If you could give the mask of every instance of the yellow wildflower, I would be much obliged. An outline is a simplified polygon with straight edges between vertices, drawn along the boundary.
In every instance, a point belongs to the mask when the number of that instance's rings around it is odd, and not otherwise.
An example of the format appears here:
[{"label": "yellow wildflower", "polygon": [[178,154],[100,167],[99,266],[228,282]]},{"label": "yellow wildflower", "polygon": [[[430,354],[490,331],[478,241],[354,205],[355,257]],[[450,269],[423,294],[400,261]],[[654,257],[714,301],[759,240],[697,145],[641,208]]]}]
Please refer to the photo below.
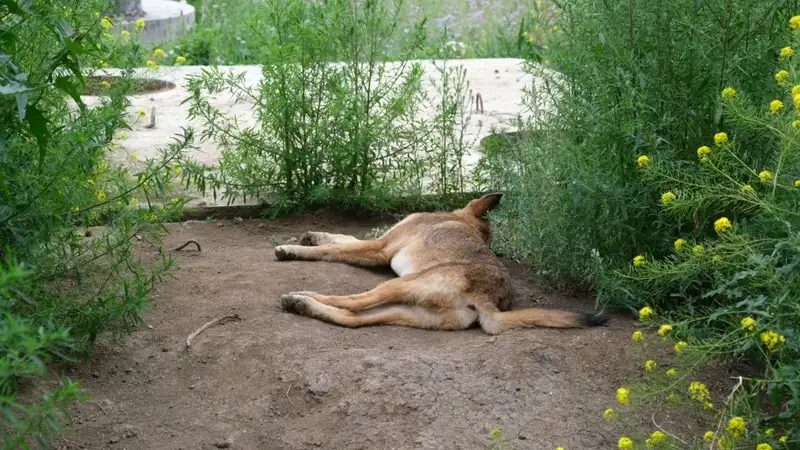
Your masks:
[{"label": "yellow wildflower", "polygon": [[156,50],[155,48],[153,55],[157,58],[164,57],[165,55],[165,53],[163,49],[157,48]]},{"label": "yellow wildflower", "polygon": [[728,423],[727,428],[728,433],[732,435],[736,439],[740,438],[744,433],[746,428],[746,424],[743,418],[738,416],[730,419]]},{"label": "yellow wildflower", "polygon": [[720,145],[724,144],[728,142],[728,135],[724,132],[720,132],[715,134],[714,139],[715,144]]},{"label": "yellow wildflower", "polygon": [[769,444],[765,443],[761,443],[757,445],[756,450],[772,450],[772,448]]},{"label": "yellow wildflower", "polygon": [[780,443],[785,444],[788,442],[788,438],[785,434],[784,436],[781,436],[778,440]]},{"label": "yellow wildflower", "polygon": [[762,171],[758,174],[758,175],[760,179],[762,182],[766,182],[772,180],[773,176],[773,175],[770,171],[766,170]]},{"label": "yellow wildflower", "polygon": [[146,114],[145,110],[143,109],[139,109],[137,112],[137,113],[140,117],[144,117]]},{"label": "yellow wildflower", "polygon": [[129,39],[130,37],[130,32],[126,30],[124,30],[120,32],[120,36],[124,39]]},{"label": "yellow wildflower", "polygon": [[708,410],[712,410],[713,408],[713,404],[709,401],[705,401],[703,407],[704,405],[704,409]]},{"label": "yellow wildflower", "polygon": [[655,447],[664,440],[666,436],[663,432],[659,431],[654,431],[650,436],[645,442],[647,448],[653,448]]},{"label": "yellow wildflower", "polygon": [[628,405],[629,403],[629,393],[628,389],[624,388],[619,388],[616,393],[616,398],[619,403],[624,405]]},{"label": "yellow wildflower", "polygon": [[654,312],[654,311],[651,307],[647,306],[645,306],[639,310],[639,315],[640,319],[646,319],[650,317]]},{"label": "yellow wildflower", "polygon": [[711,149],[707,146],[706,147],[705,145],[698,148],[697,153],[698,158],[702,158],[707,156],[707,155],[711,153]]},{"label": "yellow wildflower", "polygon": [[662,337],[666,336],[669,332],[673,330],[672,326],[668,324],[663,324],[665,325],[661,325],[657,333],[658,335]]},{"label": "yellow wildflower", "polygon": [[101,189],[95,192],[95,196],[98,201],[105,201],[106,197],[106,196],[105,192]]},{"label": "yellow wildflower", "polygon": [[683,350],[683,349],[687,347],[688,345],[689,344],[684,341],[678,341],[674,346],[674,351],[678,354],[680,354]]},{"label": "yellow wildflower", "polygon": [[678,372],[677,369],[673,368],[670,369],[666,371],[666,375],[670,377],[676,376]]},{"label": "yellow wildflower", "polygon": [[760,334],[760,337],[770,351],[774,351],[779,344],[785,343],[785,337],[773,331],[765,331]]},{"label": "yellow wildflower", "polygon": [[795,179],[794,186],[800,188],[800,179],[797,179],[796,181]]},{"label": "yellow wildflower", "polygon": [[800,85],[797,85],[793,87],[791,92],[793,97],[799,96],[800,94]]},{"label": "yellow wildflower", "polygon": [[642,332],[637,330],[637,331],[634,332],[632,336],[632,340],[636,342],[643,341],[644,337],[643,333]]},{"label": "yellow wildflower", "polygon": [[714,439],[715,435],[716,434],[712,431],[707,431],[704,435],[703,437],[704,441],[709,442],[710,442]]},{"label": "yellow wildflower", "polygon": [[77,236],[80,238],[84,238],[85,236],[85,232],[83,231],[79,231],[78,233],[77,231]]},{"label": "yellow wildflower", "polygon": [[626,437],[621,437],[618,442],[618,446],[619,450],[629,450],[633,449],[633,442],[630,438]]},{"label": "yellow wildflower", "polygon": [[637,158],[637,163],[639,167],[643,167],[649,163],[649,157],[645,155],[642,155]]},{"label": "yellow wildflower", "polygon": [[691,399],[701,402],[708,402],[710,399],[709,391],[704,383],[697,381],[692,381],[688,389],[689,394]]},{"label": "yellow wildflower", "polygon": [[741,320],[741,327],[746,330],[751,331],[754,329],[757,324],[757,322],[751,317],[746,317]]},{"label": "yellow wildflower", "polygon": [[144,20],[140,19],[138,19],[137,21],[136,19],[135,25],[137,29],[142,30],[145,28],[146,24]]},{"label": "yellow wildflower", "polygon": [[131,205],[136,206],[140,203],[139,202],[138,198],[134,197],[132,197],[130,201]]},{"label": "yellow wildflower", "polygon": [[107,30],[113,27],[113,23],[109,17],[105,17],[101,19],[100,24],[102,28]]},{"label": "yellow wildflower", "polygon": [[148,67],[155,70],[158,70],[159,66],[158,65],[155,61],[151,60],[147,60],[145,64]]},{"label": "yellow wildflower", "polygon": [[791,29],[795,30],[800,29],[800,16],[794,16],[790,19],[789,24]]},{"label": "yellow wildflower", "polygon": [[111,87],[111,86],[110,82],[104,80],[100,83],[102,87],[107,89]]},{"label": "yellow wildflower", "polygon": [[670,191],[666,192],[661,195],[661,202],[663,205],[667,205],[672,202],[676,200],[677,198],[676,194]]},{"label": "yellow wildflower", "polygon": [[680,251],[681,250],[686,246],[687,242],[684,238],[678,238],[674,243],[674,247],[676,251]]},{"label": "yellow wildflower", "polygon": [[613,409],[610,408],[605,410],[603,415],[604,419],[609,420],[611,420],[614,416],[615,414]]},{"label": "yellow wildflower", "polygon": [[130,156],[133,161],[139,161],[139,157],[134,153],[133,152]]},{"label": "yellow wildflower", "polygon": [[73,214],[78,214],[80,210],[78,206],[74,206],[76,207],[73,207],[71,211],[72,211]]},{"label": "yellow wildflower", "polygon": [[743,193],[747,194],[754,193],[754,189],[753,188],[750,184],[746,184],[740,188],[740,192]]},{"label": "yellow wildflower", "polygon": [[186,63],[187,60],[186,59],[184,56],[177,56],[175,60],[176,63],[178,64],[182,64]]},{"label": "yellow wildflower", "polygon": [[770,437],[774,435],[774,432],[775,430],[771,428],[768,429],[764,431],[765,436],[766,436]]},{"label": "yellow wildflower", "polygon": [[780,56],[786,58],[793,56],[793,50],[792,48],[787,46],[788,47],[783,47],[780,51]]},{"label": "yellow wildflower", "polygon": [[633,260],[633,264],[635,267],[639,267],[644,265],[646,261],[646,258],[642,255],[637,255]]},{"label": "yellow wildflower", "polygon": [[649,373],[654,371],[657,367],[657,363],[653,360],[647,360],[644,365],[645,369],[645,371]]},{"label": "yellow wildflower", "polygon": [[800,120],[796,120],[794,121],[791,124],[793,128],[800,128]]},{"label": "yellow wildflower", "polygon": [[780,70],[782,71],[777,72],[774,77],[777,82],[780,83],[784,83],[789,76],[789,72],[785,70]]},{"label": "yellow wildflower", "polygon": [[557,450],[565,450],[565,448],[561,446],[558,446],[554,449]]},{"label": "yellow wildflower", "polygon": [[714,222],[714,228],[717,233],[723,233],[728,232],[732,230],[732,225],[730,221],[727,217],[721,217]]},{"label": "yellow wildflower", "polygon": [[701,245],[696,245],[693,249],[693,254],[694,256],[698,256],[701,255],[704,251],[705,250],[703,246]]},{"label": "yellow wildflower", "polygon": [[774,100],[770,103],[769,108],[772,113],[776,113],[785,107],[782,101],[778,100]]},{"label": "yellow wildflower", "polygon": [[723,99],[730,99],[735,97],[736,96],[736,92],[733,88],[729,87],[727,87],[723,89],[721,94]]},{"label": "yellow wildflower", "polygon": [[113,39],[113,35],[110,33],[103,33],[102,36],[103,39],[108,40]]}]

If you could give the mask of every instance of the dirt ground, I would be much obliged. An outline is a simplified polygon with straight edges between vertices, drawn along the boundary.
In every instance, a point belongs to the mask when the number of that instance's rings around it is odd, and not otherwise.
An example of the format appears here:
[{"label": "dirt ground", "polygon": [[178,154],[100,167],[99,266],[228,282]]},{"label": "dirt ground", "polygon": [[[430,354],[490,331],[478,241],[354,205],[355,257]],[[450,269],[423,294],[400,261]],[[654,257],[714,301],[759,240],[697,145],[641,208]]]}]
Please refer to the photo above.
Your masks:
[{"label": "dirt ground", "polygon": [[[186,249],[175,253],[178,262],[172,279],[158,286],[146,326],[122,343],[100,344],[92,361],[66,374],[79,378],[92,400],[73,407],[75,425],[56,447],[64,449],[486,449],[491,429],[500,428],[513,449],[552,449],[558,445],[571,449],[615,448],[619,433],[601,417],[604,410],[614,405],[615,389],[641,372],[629,343],[633,326],[628,316],[614,316],[607,327],[580,330],[516,329],[493,338],[476,329],[459,332],[436,332],[397,327],[346,329],[280,311],[279,296],[290,291],[307,290],[341,294],[364,291],[393,275],[334,263],[276,261],[273,246],[308,230],[326,230],[362,236],[380,224],[311,215],[276,221],[189,222],[171,225],[165,244],[172,248],[192,238],[202,243],[202,253]],[[526,281],[524,268],[509,261],[516,291],[514,307],[537,306],[591,311],[592,300],[549,294]],[[198,336],[189,350],[184,350],[186,337],[209,320],[228,314],[238,314],[242,320],[214,326]]]}]

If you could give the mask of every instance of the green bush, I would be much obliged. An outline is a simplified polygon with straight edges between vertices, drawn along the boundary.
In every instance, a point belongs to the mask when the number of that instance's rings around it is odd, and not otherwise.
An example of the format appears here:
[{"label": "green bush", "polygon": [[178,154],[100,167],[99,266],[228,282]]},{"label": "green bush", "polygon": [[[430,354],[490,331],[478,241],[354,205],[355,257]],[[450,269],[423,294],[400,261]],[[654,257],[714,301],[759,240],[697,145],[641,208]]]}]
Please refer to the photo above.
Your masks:
[{"label": "green bush", "polygon": [[[719,92],[725,85],[749,86],[748,95],[758,102],[771,97],[774,87],[763,82],[770,79],[778,62],[777,45],[783,38],[782,23],[792,1],[765,2],[752,0],[742,2],[681,0],[673,2],[602,2],[575,0],[562,3],[558,17],[559,37],[551,41],[545,56],[557,73],[533,64],[529,70],[543,80],[530,88],[526,99],[534,114],[535,129],[524,132],[519,145],[495,151],[483,165],[483,178],[491,187],[508,190],[506,205],[496,213],[498,251],[533,262],[544,275],[573,281],[572,285],[600,283],[595,255],[599,255],[605,267],[619,267],[641,252],[659,257],[671,250],[674,236],[693,227],[693,222],[673,222],[658,205],[659,192],[643,180],[636,170],[636,157],[647,152],[660,160],[685,161],[694,157],[694,151],[722,126]],[[742,144],[754,160],[760,158],[761,136]],[[605,298],[606,292],[598,286],[600,301],[623,302],[616,298]]]},{"label": "green bush", "polygon": [[[162,219],[180,206],[130,208],[135,195],[150,199],[175,175],[170,167],[191,139],[191,135],[182,136],[156,160],[143,162],[137,173],[107,164],[105,159],[117,146],[118,132],[130,123],[126,94],[134,84],[131,67],[141,58],[142,47],[129,39],[111,37],[112,19],[100,14],[109,9],[106,0],[47,0],[34,2],[3,1],[0,7],[0,182],[0,415],[0,435],[5,448],[27,448],[35,443],[45,447],[49,435],[63,424],[69,401],[80,398],[78,384],[65,378],[58,387],[35,400],[30,392],[20,395],[21,382],[45,376],[47,364],[78,361],[90,354],[93,343],[104,333],[124,334],[140,323],[148,292],[172,262],[163,251],[157,261],[141,261],[134,251],[135,236],[158,243]],[[118,77],[100,84],[101,96],[93,106],[86,105],[82,96],[92,76],[112,58],[126,63]]]},{"label": "green bush", "polygon": [[[335,202],[375,210],[390,209],[402,195],[420,199],[426,194],[450,195],[464,192],[466,185],[462,157],[470,144],[462,137],[470,102],[463,69],[440,63],[438,90],[443,97],[434,105],[422,86],[424,73],[421,66],[407,61],[425,38],[420,25],[400,44],[406,57],[390,65],[383,64],[387,45],[397,29],[396,11],[381,0],[373,0],[357,5],[345,0],[330,0],[323,4],[278,0],[265,2],[264,28],[274,35],[255,45],[265,48],[261,57],[262,79],[255,88],[244,85],[244,74],[228,73],[213,67],[190,79],[190,117],[200,119],[205,127],[203,138],[215,139],[223,150],[219,166],[185,165],[186,175],[202,190],[221,191],[224,199],[276,196],[277,210]],[[252,105],[256,124],[246,127],[212,106],[207,98],[224,91]],[[431,106],[436,112],[431,120],[418,118],[423,107]]]}]

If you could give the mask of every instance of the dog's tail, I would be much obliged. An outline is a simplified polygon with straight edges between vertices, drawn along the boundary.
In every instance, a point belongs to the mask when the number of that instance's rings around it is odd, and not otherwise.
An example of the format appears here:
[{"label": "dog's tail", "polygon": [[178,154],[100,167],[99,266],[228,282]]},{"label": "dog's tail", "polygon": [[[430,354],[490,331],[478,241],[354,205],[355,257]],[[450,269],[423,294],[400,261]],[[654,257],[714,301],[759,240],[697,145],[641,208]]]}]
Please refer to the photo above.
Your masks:
[{"label": "dog's tail", "polygon": [[532,308],[502,312],[494,308],[489,309],[485,308],[478,308],[480,326],[487,334],[498,334],[512,328],[525,327],[572,328],[580,328],[600,326],[606,324],[609,320],[608,316],[601,314],[575,313],[566,311]]}]

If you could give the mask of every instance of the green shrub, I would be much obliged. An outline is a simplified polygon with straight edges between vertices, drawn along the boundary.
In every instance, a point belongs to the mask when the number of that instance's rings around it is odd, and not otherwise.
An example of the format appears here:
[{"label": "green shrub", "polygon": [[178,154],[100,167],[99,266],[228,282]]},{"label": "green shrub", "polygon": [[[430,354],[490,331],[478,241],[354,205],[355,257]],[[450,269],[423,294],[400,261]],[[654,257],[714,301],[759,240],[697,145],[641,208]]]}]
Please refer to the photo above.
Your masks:
[{"label": "green shrub", "polygon": [[[551,41],[544,56],[559,73],[531,64],[530,71],[543,79],[529,90],[526,100],[534,114],[536,130],[528,130],[519,145],[496,152],[485,161],[483,177],[493,187],[508,191],[506,205],[495,214],[498,250],[534,263],[543,274],[591,285],[597,281],[595,255],[599,255],[606,267],[619,267],[641,252],[659,257],[670,250],[675,235],[692,227],[692,222],[673,222],[658,205],[659,192],[643,180],[635,169],[637,156],[647,153],[661,160],[685,161],[694,157],[695,149],[721,126],[719,91],[727,84],[750,87],[749,96],[758,102],[770,97],[775,86],[765,85],[779,59],[775,49],[782,38],[782,22],[792,1],[765,2],[752,0],[742,2],[681,0],[673,2],[634,1],[605,3],[586,0],[575,0],[562,3],[558,17],[559,37]],[[756,136],[745,144],[750,158],[758,159],[763,138]],[[605,290],[598,289],[599,301],[618,302],[616,298],[605,298]]]},{"label": "green shrub", "polygon": [[[439,66],[441,100],[432,107],[436,113],[430,120],[419,119],[419,113],[433,101],[422,87],[424,73],[420,65],[410,63],[407,57],[391,65],[383,64],[388,43],[397,30],[397,9],[387,7],[387,1],[371,0],[357,6],[346,0],[333,0],[323,3],[267,0],[264,28],[275,35],[255,44],[264,48],[261,63],[262,79],[255,88],[244,85],[244,74],[228,73],[213,67],[189,79],[191,118],[199,118],[205,125],[204,138],[216,140],[223,150],[219,166],[185,165],[187,176],[202,190],[220,191],[224,199],[264,197],[275,194],[277,210],[335,202],[375,210],[389,209],[402,195],[420,199],[425,194],[449,195],[464,192],[466,182],[461,159],[469,145],[462,133],[470,107],[463,68]],[[223,91],[251,104],[258,123],[247,127],[213,107],[207,99]],[[425,36],[420,25],[400,44],[406,56],[415,53]]]},{"label": "green shrub", "polygon": [[[102,0],[44,1],[32,2],[3,2],[0,6],[0,124],[0,331],[0,435],[5,448],[27,448],[35,443],[45,447],[49,435],[63,425],[69,401],[80,398],[78,384],[65,378],[57,387],[35,400],[29,392],[19,395],[21,382],[44,376],[48,363],[76,361],[89,355],[93,344],[103,333],[123,334],[142,322],[140,316],[152,286],[172,263],[163,251],[156,261],[141,261],[134,251],[135,236],[158,243],[162,219],[180,206],[130,208],[135,195],[150,199],[175,176],[170,167],[191,139],[191,134],[181,137],[156,160],[141,162],[137,174],[106,163],[106,158],[117,146],[118,132],[130,123],[126,94],[133,86],[131,66],[143,56],[141,46],[129,39],[110,36],[113,19],[103,16],[109,5]],[[81,95],[87,88],[88,77],[113,58],[125,63],[118,78],[100,85],[103,94],[93,106],[86,105]]]}]

